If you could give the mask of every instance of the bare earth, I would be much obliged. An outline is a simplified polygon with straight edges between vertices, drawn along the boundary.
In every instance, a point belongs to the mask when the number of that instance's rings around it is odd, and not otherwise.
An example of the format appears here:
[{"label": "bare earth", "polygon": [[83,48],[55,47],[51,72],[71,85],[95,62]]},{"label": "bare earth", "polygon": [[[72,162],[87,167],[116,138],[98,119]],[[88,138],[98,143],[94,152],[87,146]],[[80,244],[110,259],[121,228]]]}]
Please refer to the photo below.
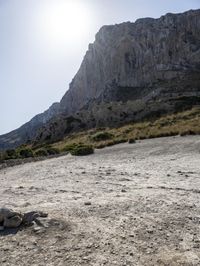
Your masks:
[{"label": "bare earth", "polygon": [[23,228],[15,234],[0,235],[0,265],[35,265],[39,266],[50,265],[60,266],[65,265],[73,266],[84,265],[149,265],[200,265],[200,136],[191,136],[189,137],[175,137],[146,140],[132,144],[122,144],[96,151],[94,155],[79,157],[66,156],[0,170],[0,207],[4,206],[19,211],[26,212],[36,210],[47,212],[51,221],[48,228],[41,230],[36,230],[32,227]]}]

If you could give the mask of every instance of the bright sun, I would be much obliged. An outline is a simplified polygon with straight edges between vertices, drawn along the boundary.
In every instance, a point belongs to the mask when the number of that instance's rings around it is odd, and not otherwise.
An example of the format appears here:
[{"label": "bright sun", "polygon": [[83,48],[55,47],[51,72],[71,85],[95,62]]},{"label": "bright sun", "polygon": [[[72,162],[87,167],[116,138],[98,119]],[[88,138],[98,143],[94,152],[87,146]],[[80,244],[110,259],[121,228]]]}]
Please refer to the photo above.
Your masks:
[{"label": "bright sun", "polygon": [[53,47],[57,48],[68,45],[74,45],[87,35],[91,24],[91,20],[89,10],[83,5],[83,1],[77,0],[57,0],[53,1],[49,1],[42,9],[39,15],[38,23],[40,24],[40,29],[42,33],[42,39],[46,38],[49,45]]}]

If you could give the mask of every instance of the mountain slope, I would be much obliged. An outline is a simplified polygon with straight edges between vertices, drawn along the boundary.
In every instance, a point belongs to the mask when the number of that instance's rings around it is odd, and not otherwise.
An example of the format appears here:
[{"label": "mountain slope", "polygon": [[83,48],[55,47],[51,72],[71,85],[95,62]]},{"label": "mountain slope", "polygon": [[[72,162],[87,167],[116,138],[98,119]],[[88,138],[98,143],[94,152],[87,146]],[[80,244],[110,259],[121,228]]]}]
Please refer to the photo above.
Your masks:
[{"label": "mountain slope", "polygon": [[158,19],[147,18],[138,20],[134,23],[129,22],[116,25],[102,27],[96,36],[94,44],[90,44],[80,68],[70,84],[69,89],[58,104],[44,113],[34,118],[19,129],[0,137],[0,148],[12,147],[24,142],[35,139],[43,141],[47,138],[53,140],[61,138],[72,131],[98,126],[114,126],[131,121],[137,121],[144,118],[185,109],[200,103],[200,10],[193,10],[180,14],[168,14]]},{"label": "mountain slope", "polygon": [[58,103],[54,103],[48,110],[41,114],[39,114],[32,118],[30,121],[23,125],[19,128],[8,133],[0,136],[0,150],[2,150],[10,148],[14,148],[21,144],[25,143],[28,141],[30,141],[35,138],[38,129],[45,125],[48,121],[58,113],[58,109],[59,105]]}]

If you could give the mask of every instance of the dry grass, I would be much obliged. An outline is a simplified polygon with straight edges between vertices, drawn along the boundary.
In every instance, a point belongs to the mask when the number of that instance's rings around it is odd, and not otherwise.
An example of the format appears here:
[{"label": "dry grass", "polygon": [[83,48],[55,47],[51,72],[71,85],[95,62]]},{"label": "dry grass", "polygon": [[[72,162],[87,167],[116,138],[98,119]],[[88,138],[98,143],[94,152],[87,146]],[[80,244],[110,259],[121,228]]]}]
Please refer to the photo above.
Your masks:
[{"label": "dry grass", "polygon": [[134,140],[152,138],[169,136],[178,135],[182,136],[189,135],[193,135],[200,134],[200,107],[196,107],[190,110],[162,117],[153,121],[143,121],[145,122],[127,124],[127,125],[116,128],[97,128],[69,135],[62,140],[53,144],[49,145],[44,144],[40,144],[36,146],[26,145],[22,145],[15,150],[7,151],[0,154],[0,161],[7,159],[24,158],[26,154],[23,157],[22,151],[30,151],[32,154],[32,156],[38,156],[41,151],[46,150],[40,155],[45,155],[56,154],[66,152],[70,152],[79,146],[88,146],[92,148],[100,149],[107,146],[111,146],[116,144],[125,142],[134,143]]},{"label": "dry grass", "polygon": [[[130,124],[117,128],[106,128],[94,129],[83,132],[71,134],[71,135],[64,138],[63,140],[53,144],[52,146],[60,150],[60,151],[64,150],[65,146],[70,145],[83,143],[87,145],[91,145],[95,148],[101,148],[109,146],[128,141],[128,140],[153,138],[160,137],[178,135],[184,136],[182,135],[200,134],[200,107],[196,107],[191,110],[171,115],[168,115],[151,122],[147,121],[138,123],[134,123]],[[99,139],[95,141],[95,136],[100,132],[102,135],[102,131],[112,137],[112,138],[105,140],[99,140]]]}]

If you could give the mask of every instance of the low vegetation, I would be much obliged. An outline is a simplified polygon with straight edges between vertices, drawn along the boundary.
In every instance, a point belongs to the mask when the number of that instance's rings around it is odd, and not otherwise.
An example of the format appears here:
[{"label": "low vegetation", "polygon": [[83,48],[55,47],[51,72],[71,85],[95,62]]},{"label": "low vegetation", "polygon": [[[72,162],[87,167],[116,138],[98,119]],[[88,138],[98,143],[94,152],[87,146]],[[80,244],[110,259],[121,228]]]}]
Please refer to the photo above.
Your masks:
[{"label": "low vegetation", "polygon": [[32,149],[28,148],[23,148],[25,149],[21,149],[19,152],[20,158],[27,158],[34,157],[34,155]]},{"label": "low vegetation", "polygon": [[134,138],[130,138],[128,141],[128,143],[130,143],[131,144],[136,142]]},{"label": "low vegetation", "polygon": [[178,135],[182,136],[189,135],[200,134],[200,108],[197,107],[190,110],[170,115],[164,116],[158,119],[151,121],[145,121],[137,123],[129,123],[128,125],[122,126],[118,128],[99,128],[93,129],[86,131],[72,134],[64,138],[63,140],[56,143],[52,144],[52,146],[62,151],[70,151],[75,145],[79,143],[83,143],[86,145],[91,145],[95,148],[98,149],[124,142],[134,143],[137,140],[152,138],[172,136]]},{"label": "low vegetation", "polygon": [[77,156],[82,156],[92,154],[94,153],[94,148],[90,145],[78,145],[75,147],[70,152],[71,154]]},{"label": "low vegetation", "polygon": [[100,141],[109,140],[113,138],[114,137],[112,133],[111,135],[111,133],[107,131],[102,131],[104,132],[98,132],[91,136],[91,140],[98,142]]},{"label": "low vegetation", "polygon": [[41,157],[49,155],[48,154],[48,153],[46,149],[40,149],[35,152],[35,156]]},{"label": "low vegetation", "polygon": [[23,145],[15,149],[8,150],[4,152],[0,153],[0,160],[6,160],[41,156],[56,155],[56,154],[69,152],[73,155],[83,155],[92,154],[95,148],[98,149],[124,142],[134,143],[137,140],[152,138],[172,136],[178,135],[183,136],[200,134],[200,107],[197,107],[190,110],[162,117],[153,121],[145,121],[138,123],[133,123],[117,128],[97,128],[69,135],[61,141],[48,145],[44,144],[34,145]]}]

